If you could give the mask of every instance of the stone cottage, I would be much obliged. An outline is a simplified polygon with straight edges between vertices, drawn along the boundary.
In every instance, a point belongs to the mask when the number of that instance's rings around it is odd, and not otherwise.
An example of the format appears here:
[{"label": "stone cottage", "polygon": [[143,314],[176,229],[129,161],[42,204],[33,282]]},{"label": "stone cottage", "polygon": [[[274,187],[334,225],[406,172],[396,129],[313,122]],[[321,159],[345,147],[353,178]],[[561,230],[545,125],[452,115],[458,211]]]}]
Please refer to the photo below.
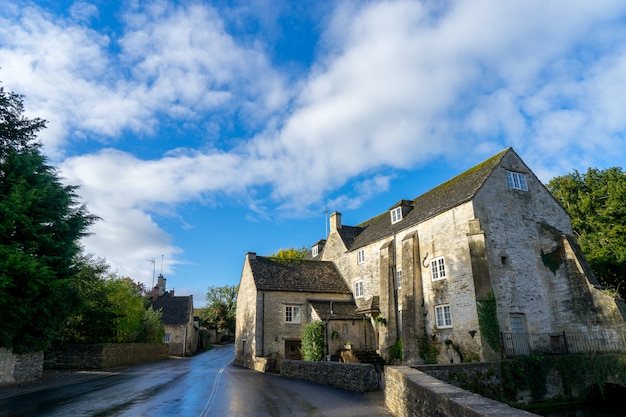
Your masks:
[{"label": "stone cottage", "polygon": [[158,283],[153,289],[152,297],[150,301],[154,310],[160,310],[162,314],[161,320],[164,325],[165,333],[163,342],[169,344],[169,355],[183,357],[192,355],[196,352],[198,343],[199,323],[194,317],[193,302],[193,296],[174,296],[174,290],[164,291],[166,279],[160,274],[158,278]]},{"label": "stone cottage", "polygon": [[237,303],[235,363],[262,371],[275,371],[277,365],[276,358],[301,359],[300,349],[302,327],[314,319],[332,320],[330,327],[337,329],[337,337],[333,338],[331,333],[328,338],[331,345],[326,351],[332,352],[351,337],[355,340],[361,339],[365,327],[363,320],[355,321],[358,317],[352,313],[356,308],[352,294],[336,267],[334,263],[309,260],[292,261],[259,256],[254,253],[247,253],[239,286]]},{"label": "stone cottage", "polygon": [[358,342],[366,348],[375,350],[390,360],[390,348],[402,339],[402,360],[406,365],[428,362],[449,363],[492,360],[537,350],[559,353],[566,349],[589,350],[590,343],[572,344],[574,337],[594,341],[596,351],[623,343],[626,311],[623,300],[616,299],[601,290],[574,238],[568,214],[515,152],[509,148],[413,200],[400,200],[385,212],[356,226],[343,225],[340,212],[331,214],[329,236],[313,245],[311,256],[321,262],[332,262],[353,295],[357,306],[355,312],[361,314],[367,325],[364,334],[371,333],[375,336]]}]

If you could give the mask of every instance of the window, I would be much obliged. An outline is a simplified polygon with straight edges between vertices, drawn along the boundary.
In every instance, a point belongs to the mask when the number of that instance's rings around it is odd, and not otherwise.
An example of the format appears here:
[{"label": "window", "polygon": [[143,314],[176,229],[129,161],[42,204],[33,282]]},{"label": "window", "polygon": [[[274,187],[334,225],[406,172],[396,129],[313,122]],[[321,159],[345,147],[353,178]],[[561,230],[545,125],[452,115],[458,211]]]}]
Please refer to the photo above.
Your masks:
[{"label": "window", "polygon": [[357,260],[358,264],[360,264],[364,263],[364,249],[359,249],[357,253]]},{"label": "window", "polygon": [[314,257],[318,256],[319,251],[318,246],[319,245],[315,245],[314,247],[313,245],[312,252],[312,257]]},{"label": "window", "polygon": [[359,298],[364,296],[364,292],[363,281],[361,280],[357,281],[356,281],[354,285],[355,291],[354,290],[355,297]]},{"label": "window", "polygon": [[296,305],[286,305],[285,308],[285,322],[290,323],[296,324],[300,324],[301,322],[301,307]]},{"label": "window", "polygon": [[431,263],[431,270],[432,280],[445,279],[447,275],[446,270],[445,264],[444,257],[440,257],[432,260]]},{"label": "window", "polygon": [[347,335],[348,333],[348,325],[346,324],[342,324],[342,334]]},{"label": "window", "polygon": [[396,285],[397,289],[401,289],[402,287],[402,270],[400,269],[399,268],[396,272]]},{"label": "window", "polygon": [[507,177],[507,181],[509,188],[511,188],[526,191],[528,190],[525,175],[517,172],[506,171]]},{"label": "window", "polygon": [[390,211],[391,217],[391,221],[393,225],[401,220],[402,220],[402,208],[400,207],[398,207],[393,209]]},{"label": "window", "polygon": [[166,333],[165,335],[164,333],[163,339],[163,343],[170,343],[171,335],[170,333]]},{"label": "window", "polygon": [[446,304],[446,305],[435,306],[436,324],[438,328],[443,328],[452,327],[451,315],[450,310],[450,305]]}]

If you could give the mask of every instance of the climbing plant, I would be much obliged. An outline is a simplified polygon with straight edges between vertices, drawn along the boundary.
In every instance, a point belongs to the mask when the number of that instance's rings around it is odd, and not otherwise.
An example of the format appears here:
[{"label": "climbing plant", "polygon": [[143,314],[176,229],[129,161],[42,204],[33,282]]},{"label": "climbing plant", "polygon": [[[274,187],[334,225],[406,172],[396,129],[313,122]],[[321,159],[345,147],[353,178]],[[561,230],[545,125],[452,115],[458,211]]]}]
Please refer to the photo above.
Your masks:
[{"label": "climbing plant", "polygon": [[497,317],[497,309],[496,300],[493,292],[489,292],[485,297],[477,300],[477,308],[479,327],[483,340],[496,352],[500,352],[500,329]]},{"label": "climbing plant", "polygon": [[313,321],[303,327],[301,335],[301,351],[303,360],[308,361],[321,361],[324,359],[325,347],[325,338],[324,336],[326,328],[325,324],[321,321]]}]

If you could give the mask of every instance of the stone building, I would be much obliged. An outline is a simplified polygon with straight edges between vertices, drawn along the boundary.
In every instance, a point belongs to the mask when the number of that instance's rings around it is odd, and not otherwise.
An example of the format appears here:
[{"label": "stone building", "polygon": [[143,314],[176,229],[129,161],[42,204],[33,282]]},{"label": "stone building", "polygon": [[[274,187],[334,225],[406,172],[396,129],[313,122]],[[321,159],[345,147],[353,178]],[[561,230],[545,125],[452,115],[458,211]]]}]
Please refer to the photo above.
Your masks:
[{"label": "stone building", "polygon": [[340,212],[331,214],[329,236],[313,245],[311,256],[322,263],[331,262],[353,294],[357,308],[367,325],[364,334],[371,333],[375,336],[358,342],[366,348],[376,350],[389,361],[391,347],[402,338],[402,360],[406,365],[428,362],[450,363],[492,360],[508,355],[526,353],[540,345],[555,353],[566,348],[566,334],[583,334],[610,344],[625,335],[624,302],[602,291],[574,239],[568,214],[514,151],[509,148],[413,200],[400,200],[386,212],[355,226],[343,225]]},{"label": "stone building", "polygon": [[[243,269],[237,299],[235,363],[262,371],[275,371],[277,365],[276,358],[301,359],[300,350],[302,328],[313,319],[332,320],[331,325],[343,329],[345,324],[350,324],[345,333],[341,333],[341,339],[329,336],[330,343],[338,344],[352,336],[358,341],[364,330],[364,322],[357,316],[352,313],[356,307],[350,290],[332,262],[322,262],[309,260],[289,261],[258,256],[254,253],[247,253]],[[350,305],[347,313],[345,304]]]},{"label": "stone building", "polygon": [[153,289],[151,303],[154,310],[160,310],[162,314],[161,320],[165,329],[164,343],[169,344],[169,356],[192,356],[197,350],[199,333],[199,323],[194,316],[193,301],[193,296],[175,296],[173,289],[169,291],[165,291],[165,278],[160,274],[158,278],[158,283]]}]

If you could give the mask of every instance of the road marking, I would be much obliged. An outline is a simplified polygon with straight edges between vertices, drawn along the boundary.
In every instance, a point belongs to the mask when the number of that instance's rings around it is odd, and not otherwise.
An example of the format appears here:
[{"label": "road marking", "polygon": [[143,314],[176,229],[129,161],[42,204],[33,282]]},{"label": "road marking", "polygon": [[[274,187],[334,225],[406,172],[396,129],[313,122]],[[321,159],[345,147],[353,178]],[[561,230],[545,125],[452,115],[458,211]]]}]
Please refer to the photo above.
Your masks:
[{"label": "road marking", "polygon": [[229,366],[232,361],[231,361],[219,370],[216,376],[211,393],[203,410],[198,417],[204,417],[208,416],[212,405],[215,399],[217,393],[218,387],[219,382],[227,366]]}]

